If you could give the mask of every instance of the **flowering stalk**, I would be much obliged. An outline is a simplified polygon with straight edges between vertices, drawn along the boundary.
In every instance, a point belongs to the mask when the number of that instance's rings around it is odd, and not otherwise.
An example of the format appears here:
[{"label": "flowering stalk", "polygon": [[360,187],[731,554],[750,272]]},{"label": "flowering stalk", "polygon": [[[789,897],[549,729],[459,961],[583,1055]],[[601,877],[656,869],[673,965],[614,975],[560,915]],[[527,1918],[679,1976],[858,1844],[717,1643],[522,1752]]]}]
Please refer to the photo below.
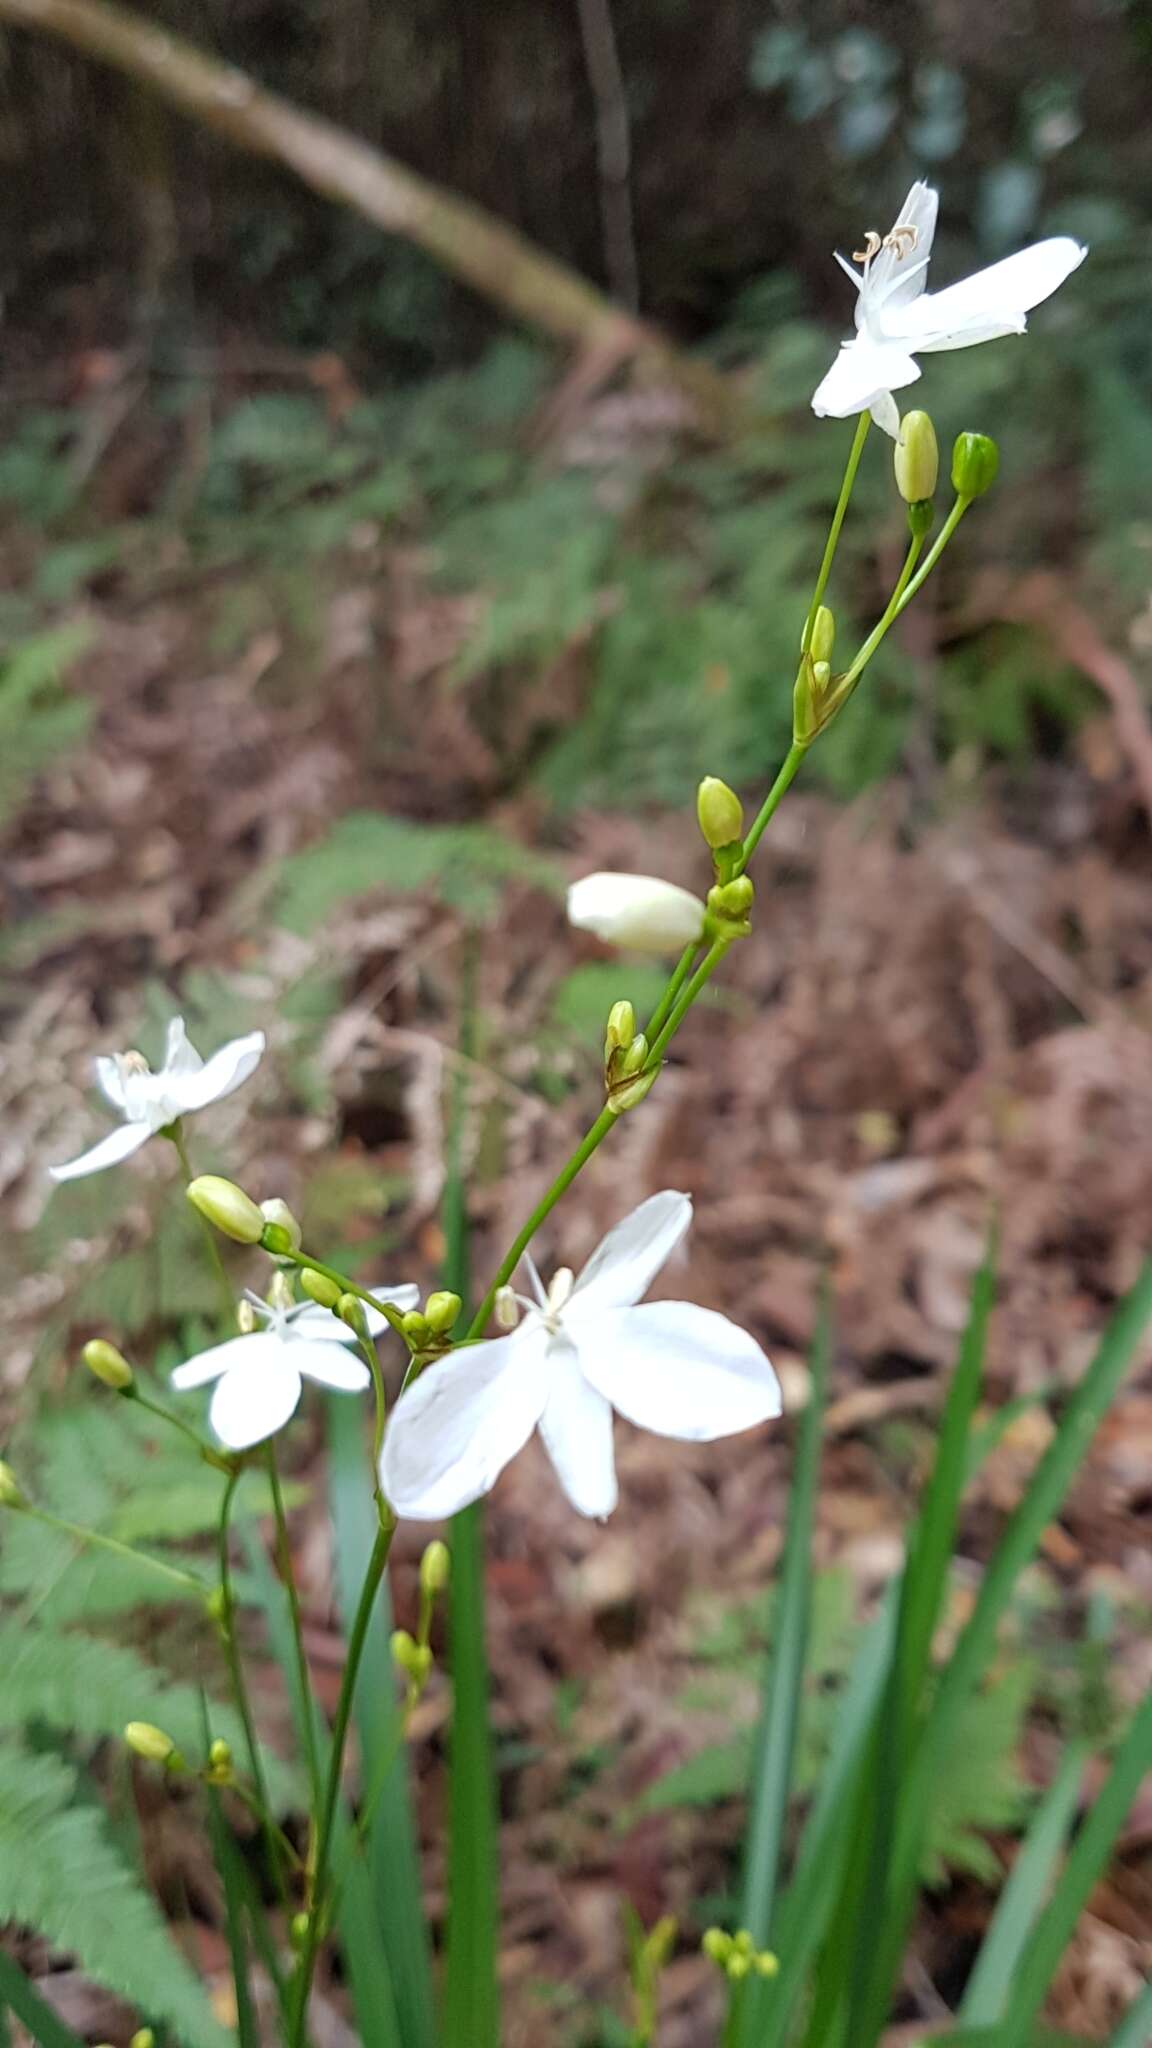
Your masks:
[{"label": "flowering stalk", "polygon": [[292,1909],[278,1829],[275,1823],[258,1735],[234,1628],[235,1605],[230,1560],[230,1525],[232,1508],[243,1469],[238,1463],[232,1470],[223,1492],[217,1528],[217,1549],[219,1585],[211,1602],[235,1704],[243,1728],[250,1772],[254,1788],[254,1802],[261,1818],[271,1872],[279,1900],[287,1918]]},{"label": "flowering stalk", "polygon": [[306,1760],[312,1790],[314,1810],[320,1809],[321,1775],[314,1720],[310,1707],[311,1689],[303,1635],[302,1613],[293,1561],[285,1508],[274,1444],[270,1440],[266,1448],[266,1461],[273,1503],[276,1539],[275,1548],[276,1560],[286,1592],[304,1728]]},{"label": "flowering stalk", "polygon": [[871,422],[871,413],[866,409],[860,413],[821,563],[802,635],[801,652],[806,653],[809,649],[817,613],[823,601],[839,540]]}]

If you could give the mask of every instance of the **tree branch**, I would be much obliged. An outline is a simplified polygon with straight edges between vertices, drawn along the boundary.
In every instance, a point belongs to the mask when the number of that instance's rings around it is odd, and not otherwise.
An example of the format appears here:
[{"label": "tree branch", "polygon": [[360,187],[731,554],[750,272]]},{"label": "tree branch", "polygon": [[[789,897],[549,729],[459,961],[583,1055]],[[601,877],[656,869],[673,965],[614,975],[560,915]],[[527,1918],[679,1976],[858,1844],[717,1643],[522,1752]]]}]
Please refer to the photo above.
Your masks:
[{"label": "tree branch", "polygon": [[0,19],[54,36],[146,85],[194,119],[223,134],[241,148],[285,165],[313,190],[353,208],[386,231],[414,242],[450,271],[524,323],[603,361],[641,364],[687,393],[702,424],[717,429],[733,424],[740,406],[728,382],[706,365],[684,357],[655,331],[612,303],[577,274],[476,205],[438,187],[351,134],[263,89],[243,71],[205,54],[189,42],[106,0],[0,0]]}]

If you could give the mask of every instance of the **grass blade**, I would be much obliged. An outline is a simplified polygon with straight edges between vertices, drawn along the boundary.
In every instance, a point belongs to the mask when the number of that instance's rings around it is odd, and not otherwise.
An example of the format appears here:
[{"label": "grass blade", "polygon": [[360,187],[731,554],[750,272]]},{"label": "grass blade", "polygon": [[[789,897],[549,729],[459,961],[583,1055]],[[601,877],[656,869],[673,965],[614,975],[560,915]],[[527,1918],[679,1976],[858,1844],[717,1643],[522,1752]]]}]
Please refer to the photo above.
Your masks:
[{"label": "grass blade", "polygon": [[6,1953],[0,1948],[0,1998],[25,2028],[40,2048],[85,2048],[82,2040],[65,2025],[34,1988],[30,1981]]},{"label": "grass blade", "polygon": [[1005,2014],[1022,1953],[1038,1919],[1073,1822],[1089,1749],[1087,1743],[1077,1742],[1069,1746],[1054,1780],[1041,1801],[1003,1889],[958,2010],[958,2019],[971,2028],[994,2026]]},{"label": "grass blade", "polygon": [[[364,1785],[374,1785],[385,1758],[395,1757],[374,1811],[368,1843],[368,1867],[379,1935],[387,1958],[404,2048],[434,2048],[436,2033],[429,1936],[422,1900],[422,1876],[410,1794],[407,1748],[403,1741],[395,1671],[389,1648],[392,1621],[387,1577],[380,1590],[364,1651],[354,1711]],[[378,1527],[362,1415],[357,1404],[336,1396],[328,1401],[329,1501],[334,1533],[338,1598],[346,1631],[351,1623]]]},{"label": "grass blade", "polygon": [[[801,1420],[773,1633],[763,1684],[761,1715],[755,1747],[741,1917],[759,1949],[771,1945],[785,1834],[792,1792],[797,1735],[804,1681],[812,1595],[812,1541],[832,1334],[830,1304],[824,1288],[810,1361],[810,1396]],[[774,1987],[757,1978],[741,1986],[736,2038],[742,2044],[760,2040]]]},{"label": "grass blade", "polygon": [[1109,2043],[1109,2048],[1147,2048],[1148,2041],[1152,2041],[1152,1983],[1149,1983],[1136,2000]]}]

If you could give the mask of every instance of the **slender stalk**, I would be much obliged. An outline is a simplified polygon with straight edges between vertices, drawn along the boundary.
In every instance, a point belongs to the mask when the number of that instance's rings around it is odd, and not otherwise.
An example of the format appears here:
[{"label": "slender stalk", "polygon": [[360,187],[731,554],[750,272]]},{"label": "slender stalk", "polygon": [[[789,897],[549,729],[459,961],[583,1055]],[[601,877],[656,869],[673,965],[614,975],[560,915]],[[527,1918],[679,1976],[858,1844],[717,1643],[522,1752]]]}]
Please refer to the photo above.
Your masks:
[{"label": "slender stalk", "polygon": [[719,937],[713,943],[673,1006],[667,1021],[651,1045],[645,1070],[659,1063],[663,1052],[707,982],[726,955],[733,940]]},{"label": "slender stalk", "polygon": [[97,1547],[132,1563],[142,1565],[192,1591],[203,1601],[211,1592],[209,1585],[196,1575],[174,1566],[128,1544],[98,1531],[74,1523],[24,1501],[19,1508],[20,1512],[84,1545]]},{"label": "slender stalk", "polygon": [[[936,565],[970,503],[970,499],[957,497],[940,532],[916,574],[911,576],[908,563],[881,618],[863,643],[843,680],[844,687],[855,682],[889,630],[914,598]],[[915,558],[911,547],[909,552],[914,562]]]},{"label": "slender stalk", "polygon": [[243,1727],[249,1768],[255,1792],[255,1801],[262,1823],[270,1866],[278,1895],[286,1916],[291,1912],[290,1899],[277,1826],[273,1816],[263,1759],[242,1663],[234,1631],[235,1606],[229,1546],[230,1520],[235,1495],[243,1470],[238,1467],[230,1473],[223,1493],[217,1531],[217,1551],[222,1612],[218,1623],[220,1638],[236,1708]]},{"label": "slender stalk", "polygon": [[204,1437],[190,1424],[175,1413],[140,1390],[135,1381],[131,1387],[124,1389],[124,1397],[176,1429],[186,1437],[209,1462],[217,1465],[222,1469],[230,1469],[227,1460],[214,1450]]},{"label": "slender stalk", "polygon": [[871,414],[866,410],[859,415],[855,435],[849,455],[801,641],[801,654],[808,652],[817,613],[823,600],[863,450],[871,423]]},{"label": "slender stalk", "polygon": [[744,841],[743,851],[733,873],[738,876],[744,873],[769,823],[802,764],[807,748],[794,741],[760,810]]},{"label": "slender stalk", "polygon": [[297,1677],[301,1701],[306,1759],[312,1791],[313,1809],[318,1813],[322,1790],[321,1775],[314,1720],[309,1707],[311,1688],[303,1636],[302,1613],[293,1562],[285,1507],[274,1445],[270,1440],[266,1449],[266,1461],[272,1497],[276,1536],[275,1556],[287,1597]]},{"label": "slender stalk", "polygon": [[277,1257],[301,1269],[306,1268],[313,1270],[337,1284],[342,1290],[370,1306],[385,1317],[397,1334],[403,1335],[402,1312],[392,1304],[384,1302],[331,1266],[304,1252],[277,1252]]},{"label": "slender stalk", "polygon": [[368,1566],[348,1642],[340,1692],[333,1722],[327,1778],[318,1812],[313,1864],[312,1893],[307,1927],[294,1982],[295,2001],[289,2036],[289,2048],[302,2048],[306,2040],[309,2000],[323,1928],[328,1874],[345,1748],[356,1683],[368,1633],[374,1602],[384,1573],[396,1524],[392,1520],[378,1532]]},{"label": "slender stalk", "polygon": [[[215,1230],[198,1209],[197,1215],[221,1295],[224,1327],[234,1326],[236,1307],[235,1293],[222,1260]],[[184,1138],[181,1124],[179,1120],[167,1127],[166,1133],[175,1147],[186,1184],[190,1185],[195,1178]]]},{"label": "slender stalk", "polygon": [[467,1338],[472,1339],[482,1334],[500,1288],[506,1285],[537,1230],[616,1123],[617,1118],[613,1111],[605,1107],[549,1188],[539,1201],[514,1241],[498,1270],[468,1329]]},{"label": "slender stalk", "polygon": [[699,941],[693,941],[685,949],[662,995],[645,1028],[645,1032],[650,1044],[661,1030],[690,971],[699,949]]}]

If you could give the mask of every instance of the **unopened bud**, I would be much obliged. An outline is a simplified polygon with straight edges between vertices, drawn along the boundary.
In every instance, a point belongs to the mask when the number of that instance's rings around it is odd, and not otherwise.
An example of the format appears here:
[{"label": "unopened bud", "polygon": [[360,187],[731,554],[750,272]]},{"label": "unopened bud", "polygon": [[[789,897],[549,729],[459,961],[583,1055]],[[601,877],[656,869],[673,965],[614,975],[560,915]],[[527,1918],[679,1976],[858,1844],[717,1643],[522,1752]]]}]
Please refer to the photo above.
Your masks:
[{"label": "unopened bud", "polygon": [[648,1039],[644,1033],[636,1033],[627,1048],[619,1054],[613,1066],[613,1081],[627,1079],[639,1072],[644,1066],[648,1058],[649,1046]]},{"label": "unopened bud", "polygon": [[627,1047],[634,1037],[636,1028],[634,1006],[629,1000],[619,1000],[612,1005],[607,1019],[604,1049],[605,1063],[609,1060],[613,1053]]},{"label": "unopened bud", "polygon": [[835,613],[827,606],[822,604],[817,609],[807,650],[814,662],[829,661],[834,648],[836,633]]},{"label": "unopened bud", "polygon": [[131,1366],[115,1346],[103,1339],[92,1339],[85,1344],[81,1354],[83,1362],[88,1369],[99,1381],[116,1391],[124,1391],[133,1386],[134,1376]]},{"label": "unopened bud", "polygon": [[145,2027],[136,2031],[130,2039],[129,2048],[155,2048],[155,2034],[151,2028]]},{"label": "unopened bud", "polygon": [[721,779],[708,775],[699,784],[697,796],[697,815],[701,831],[708,846],[715,851],[741,840],[743,835],[743,808],[734,791]]},{"label": "unopened bud", "polygon": [[989,436],[968,432],[958,436],[954,446],[952,463],[951,480],[957,495],[966,500],[972,500],[984,494],[995,481],[999,464],[998,446]]},{"label": "unopened bud", "polygon": [[358,1297],[346,1291],[339,1298],[335,1312],[340,1320],[360,1338],[367,1336],[368,1326],[364,1307]]},{"label": "unopened bud", "polygon": [[299,1283],[302,1291],[312,1300],[321,1306],[336,1312],[343,1292],[339,1284],[326,1275],[311,1267],[305,1267],[299,1271]]},{"label": "unopened bud", "polygon": [[310,1929],[310,1915],[305,1911],[299,1911],[292,1917],[289,1928],[291,1947],[297,1952],[302,1950],[308,1938]]},{"label": "unopened bud", "polygon": [[220,1176],[208,1175],[193,1180],[187,1188],[187,1197],[193,1205],[217,1230],[235,1241],[246,1244],[260,1243],[265,1227],[265,1220],[258,1205],[236,1184]]},{"label": "unopened bud", "polygon": [[462,1301],[459,1295],[449,1290],[438,1290],[429,1295],[425,1303],[424,1316],[431,1331],[438,1336],[447,1335],[453,1328],[461,1312]]},{"label": "unopened bud", "polygon": [[298,1251],[302,1242],[301,1226],[287,1204],[279,1197],[267,1199],[260,1204],[260,1212],[265,1220],[261,1241],[264,1250],[275,1256]]},{"label": "unopened bud", "polygon": [[936,489],[939,467],[939,454],[936,436],[932,420],[926,412],[915,410],[906,413],[901,422],[894,450],[894,467],[897,486],[906,503],[910,505],[931,499]]},{"label": "unopened bud", "polygon": [[750,928],[748,921],[754,900],[754,886],[750,878],[744,874],[725,884],[715,886],[708,894],[708,911],[724,927],[724,936],[745,936]]},{"label": "unopened bud", "polygon": [[708,1958],[722,1967],[726,1965],[733,1950],[732,1936],[716,1925],[706,1930],[701,1942],[702,1951]]},{"label": "unopened bud", "polygon": [[223,1585],[218,1585],[206,1596],[205,1607],[210,1619],[220,1627],[226,1626],[230,1617],[230,1603],[228,1593]]},{"label": "unopened bud", "polygon": [[143,1759],[164,1766],[171,1770],[182,1768],[183,1762],[172,1738],[157,1726],[144,1722],[134,1721],[127,1724],[123,1731],[123,1739],[131,1751]]},{"label": "unopened bud", "polygon": [[230,1745],[224,1739],[215,1739],[210,1746],[207,1775],[210,1782],[218,1786],[230,1784],[234,1777],[233,1757]]},{"label": "unopened bud", "polygon": [[567,903],[569,922],[609,943],[653,954],[675,953],[703,936],[704,906],[691,892],[658,878],[602,871],[584,878],[569,889]]},{"label": "unopened bud", "polygon": [[401,1319],[401,1330],[405,1338],[413,1349],[418,1349],[427,1342],[430,1334],[430,1327],[424,1314],[416,1309],[405,1313]]},{"label": "unopened bud", "polygon": [[753,1958],[753,1967],[757,1974],[766,1979],[775,1978],[779,1973],[779,1958],[772,1951],[760,1951]]},{"label": "unopened bud", "polygon": [[390,1648],[393,1661],[406,1675],[415,1686],[423,1686],[432,1668],[433,1657],[430,1647],[418,1644],[407,1630],[397,1629],[391,1633]]},{"label": "unopened bud", "polygon": [[748,1976],[752,1968],[752,1959],[750,1955],[740,1950],[736,1950],[727,1958],[726,1971],[729,1978],[734,1981],[740,1981]]},{"label": "unopened bud", "polygon": [[660,1069],[657,1065],[614,1087],[608,1093],[606,1106],[616,1116],[636,1106],[645,1099],[655,1082]]},{"label": "unopened bud", "polygon": [[0,1507],[19,1509],[25,1505],[25,1497],[11,1468],[6,1462],[0,1460]]},{"label": "unopened bud", "polygon": [[519,1323],[520,1309],[513,1289],[506,1285],[497,1290],[494,1302],[494,1315],[498,1327],[507,1332],[516,1329]]},{"label": "unopened bud", "polygon": [[450,1552],[447,1545],[437,1538],[425,1548],[420,1563],[420,1584],[422,1592],[431,1598],[444,1591],[449,1582],[451,1566]]}]

